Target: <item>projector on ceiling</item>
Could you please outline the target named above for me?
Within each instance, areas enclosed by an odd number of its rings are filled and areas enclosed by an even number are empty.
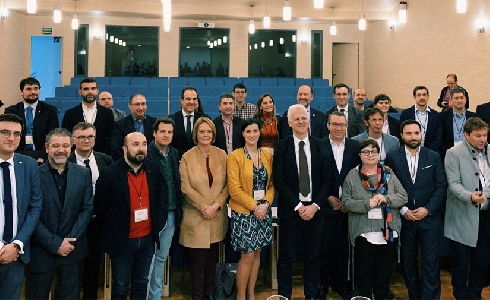
[[[199,22],[198,25],[199,28],[215,28],[215,23],[205,22]]]

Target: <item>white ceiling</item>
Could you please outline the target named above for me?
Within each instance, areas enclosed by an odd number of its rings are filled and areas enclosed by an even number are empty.
[[[174,19],[182,19],[213,22],[223,20],[248,20],[252,18],[258,21],[263,17],[267,5],[267,10],[273,22],[282,21],[282,9],[285,0],[172,0],[172,14]],[[290,0],[293,21],[320,23],[332,20],[333,11],[330,7],[335,7],[335,20],[339,23],[356,23],[358,19],[362,9],[368,21],[385,20],[389,19],[392,11],[398,9],[399,1],[389,0],[324,0],[324,9],[313,9],[313,0]],[[90,17],[112,16],[116,17],[157,19],[162,17],[162,4],[160,0],[76,0],[77,14]],[[51,15],[55,4],[58,2],[64,15],[69,15],[75,12],[75,0],[37,0],[38,6],[37,15]],[[5,4],[8,8],[26,15],[26,0],[0,0],[0,8]],[[253,8],[249,7],[253,4]]]

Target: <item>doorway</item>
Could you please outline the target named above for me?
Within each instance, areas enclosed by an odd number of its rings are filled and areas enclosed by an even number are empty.
[[[359,43],[334,43],[332,50],[332,84],[334,85],[340,83],[348,84],[347,85],[352,88],[356,88],[359,87]]]
[[[40,96],[39,99],[44,101],[46,97],[55,97],[55,87],[61,86],[61,72],[62,64],[61,60],[62,54],[62,37],[50,36],[31,36],[31,76],[39,80],[41,84]]]

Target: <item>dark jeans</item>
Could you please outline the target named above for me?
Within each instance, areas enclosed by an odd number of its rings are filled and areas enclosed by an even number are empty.
[[[453,294],[456,299],[481,299],[481,293],[484,286],[487,270],[489,265],[490,247],[490,213],[487,211],[480,214],[478,235],[478,239],[476,247],[471,247],[452,240],[453,252],[454,257],[453,259],[452,278]]]
[[[361,236],[358,236],[355,241],[354,254],[355,257],[354,261],[355,277],[356,295],[367,297],[371,299],[373,294],[375,299],[378,300],[388,299],[391,273],[392,273],[395,247],[397,240],[396,238],[394,242],[388,242],[387,244],[379,245],[372,244],[365,238]]]
[[[130,299],[146,299],[149,272],[153,256],[155,252],[155,245],[151,234],[141,238],[128,238],[128,242],[127,247],[122,255],[115,257],[111,257],[112,271],[112,286],[111,299],[122,299],[126,300],[128,291],[129,284],[131,278],[131,292]]]
[[[208,249],[200,248],[186,248],[189,254],[191,279],[192,300],[201,300],[205,296],[210,296],[214,295],[214,288],[215,270],[218,257],[218,243],[212,243]]]

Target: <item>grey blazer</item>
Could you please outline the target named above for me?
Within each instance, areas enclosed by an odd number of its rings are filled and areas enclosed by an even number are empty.
[[[459,243],[472,247],[476,247],[478,238],[479,218],[479,206],[471,201],[471,195],[473,191],[481,190],[481,185],[479,177],[479,169],[476,150],[468,144],[466,140],[460,144],[449,149],[446,154],[445,160],[445,164],[448,186],[444,231],[444,236]],[[490,147],[487,143],[485,150],[488,155]]]

